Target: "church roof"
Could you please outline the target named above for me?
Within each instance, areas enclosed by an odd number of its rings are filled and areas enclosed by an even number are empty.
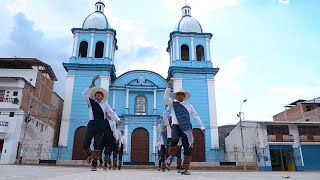
[[[200,24],[196,19],[191,16],[191,7],[187,5],[185,5],[182,9],[182,17],[176,26],[175,25],[174,31],[184,32],[189,33],[193,32],[194,33],[203,33],[203,32],[202,28]]]
[[[96,11],[88,16],[85,20],[82,27],[84,29],[89,29],[93,28],[100,29],[110,29],[111,27],[106,16],[102,12]]]

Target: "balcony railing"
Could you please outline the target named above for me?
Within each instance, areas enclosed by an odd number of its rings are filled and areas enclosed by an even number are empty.
[[[7,134],[9,122],[4,121],[0,121],[0,134]]]
[[[294,140],[293,135],[287,135],[277,134],[275,135],[268,135],[268,142],[294,142]]]
[[[307,135],[301,135],[299,136],[300,142],[320,142],[320,135],[317,135],[309,134]]]
[[[17,98],[8,98],[0,97],[0,102],[9,102],[13,103],[17,102]]]

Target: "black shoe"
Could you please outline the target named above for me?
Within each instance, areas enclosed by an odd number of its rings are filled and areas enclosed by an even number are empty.
[[[190,175],[190,172],[185,169],[183,170],[181,170],[181,174],[184,175]]]
[[[93,166],[92,165],[91,171],[97,171],[97,167]]]
[[[161,169],[161,172],[165,172],[165,169]]]
[[[170,168],[168,167],[165,168],[167,169],[165,170],[170,171]]]

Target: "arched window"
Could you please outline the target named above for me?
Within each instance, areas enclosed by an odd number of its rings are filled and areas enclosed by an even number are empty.
[[[79,49],[79,53],[78,57],[83,58],[87,57],[88,43],[86,41],[82,41],[80,44]]]
[[[204,61],[205,59],[204,53],[204,49],[203,46],[199,45],[196,47],[196,49],[197,61]]]
[[[104,47],[104,43],[101,41],[100,41],[96,43],[95,54],[95,58],[102,58],[103,56]]]
[[[136,114],[145,115],[147,110],[147,100],[145,96],[141,95],[140,95],[136,97],[135,102],[135,112]]]
[[[189,61],[190,60],[189,53],[189,47],[188,46],[184,44],[184,45],[181,46],[181,60],[184,61]]]

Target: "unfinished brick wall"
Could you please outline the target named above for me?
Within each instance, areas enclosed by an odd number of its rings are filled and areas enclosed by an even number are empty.
[[[310,121],[314,121],[319,122],[320,120],[320,109],[318,106],[317,108],[310,111],[307,111],[307,106],[308,105],[299,103],[299,104],[285,111],[279,113],[273,116],[273,120],[276,121],[303,121],[307,120]],[[287,115],[287,119],[286,117]]]
[[[54,81],[40,72],[38,72],[35,87],[28,83],[26,83],[22,93],[23,94],[22,99],[21,105],[21,109],[27,113],[28,113],[30,107],[30,114],[30,115],[38,120],[45,125],[47,125],[54,129],[54,135],[53,144],[58,143],[61,120],[63,104],[63,100],[59,96],[53,92]]]

